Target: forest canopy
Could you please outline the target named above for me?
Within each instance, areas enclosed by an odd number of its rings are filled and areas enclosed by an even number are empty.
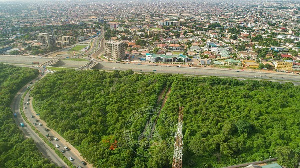
[[[300,140],[298,136],[300,132],[300,103],[300,88],[290,83],[282,84],[274,82],[245,80],[241,81],[235,79],[211,77],[198,77],[164,74],[134,74],[132,70],[107,72],[94,70],[90,71],[79,71],[67,70],[48,75],[37,83],[31,94],[34,98],[34,107],[46,121],[48,125],[60,133],[80,151],[82,155],[96,167],[171,167],[174,147],[174,137],[177,127],[179,107],[183,107],[183,167],[222,167],[246,162],[262,160],[272,157],[278,157],[278,163],[290,167],[294,167],[299,163],[300,147]]]

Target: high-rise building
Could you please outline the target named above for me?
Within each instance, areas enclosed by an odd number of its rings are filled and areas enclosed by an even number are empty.
[[[105,43],[105,54],[107,57],[115,60],[120,59],[124,59],[125,57],[125,43],[124,43],[120,41],[108,41],[106,42]]]

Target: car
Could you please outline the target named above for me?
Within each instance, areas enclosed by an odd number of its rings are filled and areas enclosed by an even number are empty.
[[[34,118],[33,114],[32,116],[31,114],[31,118]]]
[[[69,148],[65,146],[64,148],[66,151],[71,150]]]
[[[27,107],[24,107],[24,109],[27,109]]]
[[[71,157],[69,157],[70,162],[71,161],[73,161],[75,160]]]
[[[54,140],[58,141],[59,139],[55,137]]]
[[[88,164],[84,161],[82,161],[80,162],[84,165],[86,165]]]
[[[61,147],[57,144],[54,146],[57,148]]]
[[[46,129],[44,130],[48,132],[50,130],[48,128],[44,128]]]
[[[39,122],[39,126],[42,126],[44,124],[40,123]]]
[[[65,153],[65,150],[61,150],[62,153]]]

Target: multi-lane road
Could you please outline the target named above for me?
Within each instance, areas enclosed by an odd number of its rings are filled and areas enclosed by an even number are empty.
[[[15,117],[15,121],[18,126],[20,127],[20,123],[25,123],[25,127],[21,127],[21,129],[25,135],[27,137],[28,137],[32,138],[35,142],[39,150],[40,151],[41,151],[43,155],[53,161],[57,166],[62,167],[68,167],[66,163],[59,157],[57,155],[54,150],[53,150],[46,144],[43,141],[32,129],[29,125],[26,124],[25,120],[21,117],[20,108],[20,104],[22,96],[25,92],[27,90],[27,86],[24,86],[16,95],[11,105],[12,111],[17,114],[17,117]]]
[[[89,164],[86,165],[81,162],[83,161],[86,163],[76,148],[75,148],[55,131],[50,129],[47,125],[45,121],[41,120],[39,114],[34,111],[32,104],[32,97],[30,97],[30,90],[24,97],[22,108],[27,119],[28,119],[29,123],[26,123],[24,118],[22,118],[20,111],[20,104],[23,93],[24,94],[28,87],[32,86],[38,79],[36,79],[29,84],[25,86],[18,92],[13,101],[11,107],[13,112],[17,114],[17,117],[15,117],[16,125],[20,126],[20,123],[24,123],[26,127],[20,127],[23,131],[26,137],[31,137],[36,143],[38,148],[43,154],[43,155],[51,160],[60,167],[68,167],[66,163],[56,154],[54,150],[49,147],[32,129],[29,124],[31,124],[44,136],[49,140],[51,144],[55,147],[68,159],[72,159],[71,163],[76,167],[93,167]],[[67,147],[67,149],[64,148]]]
[[[298,74],[287,73],[277,72],[259,71],[251,70],[229,69],[210,68],[206,67],[180,67],[165,65],[155,65],[157,66],[147,64],[133,63],[124,63],[104,62],[99,62],[103,70],[124,70],[131,69],[137,72],[144,72],[165,73],[178,74],[193,75],[208,76],[231,77],[243,79],[265,80],[283,83],[287,82],[291,82],[296,85],[300,85],[300,75]]]

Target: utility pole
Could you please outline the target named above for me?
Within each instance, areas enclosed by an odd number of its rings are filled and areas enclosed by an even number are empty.
[[[182,132],[183,120],[183,107],[179,107],[179,114],[177,128],[177,132],[175,133],[175,137],[174,150],[173,159],[172,168],[182,168],[182,164],[183,148],[183,136]]]

